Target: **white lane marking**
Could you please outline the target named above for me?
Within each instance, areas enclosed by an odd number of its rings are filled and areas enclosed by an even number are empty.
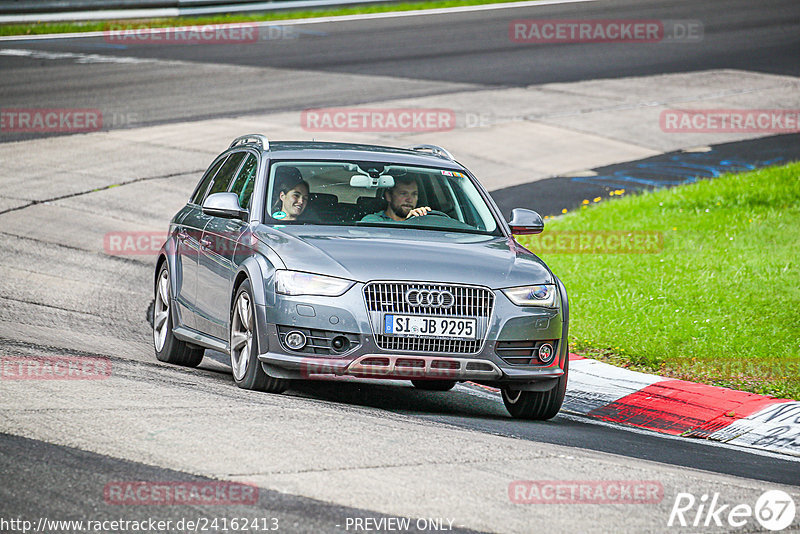
[[[472,12],[565,4],[576,3],[593,2],[598,0],[534,0],[529,1],[454,7],[407,11],[336,16],[302,19],[295,19],[275,21],[266,21],[254,23],[259,27],[343,22],[430,15]],[[18,41],[68,39],[101,37],[105,35],[106,31],[96,31],[92,32],[85,32],[16,36],[0,36],[0,41]],[[213,25],[219,28],[224,28],[241,26],[242,22],[229,24]],[[176,28],[167,28],[173,30]]]
[[[112,56],[96,54],[91,54],[64,52],[52,52],[27,49],[5,48],[0,50],[0,56],[26,57],[33,59],[62,60],[70,60],[80,64],[108,63],[127,64],[182,64],[187,63],[182,61],[132,57],[120,56]]]

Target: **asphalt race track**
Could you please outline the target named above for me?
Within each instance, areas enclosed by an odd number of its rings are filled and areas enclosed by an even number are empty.
[[[115,69],[113,64],[82,59],[50,61],[0,55],[6,77],[2,87],[3,106],[24,107],[46,103],[52,107],[95,107],[116,112],[120,118],[132,112],[141,125],[172,121],[353,104],[490,87],[510,87],[559,82],[720,69],[741,69],[773,74],[800,76],[798,6],[791,0],[774,0],[756,5],[746,0],[714,2],[650,1],[605,1],[447,15],[435,15],[284,27],[294,38],[265,40],[241,46],[219,45],[190,46],[128,45],[108,42],[103,38],[0,42],[0,48],[151,59],[154,63],[124,64],[126,69]],[[572,18],[700,20],[704,29],[702,42],[633,46],[618,43],[522,45],[508,41],[509,21],[538,18]],[[22,78],[7,75],[19,72]]]
[[[699,158],[681,148],[709,144],[708,168],[737,156],[743,166],[800,159],[798,135],[633,138],[636,123],[648,115],[653,93],[674,106],[676,95],[701,91],[697,106],[799,107],[800,3],[789,1],[598,1],[458,13],[288,25],[270,38],[245,45],[213,44],[197,46],[120,45],[102,37],[0,40],[0,109],[87,108],[103,110],[103,130],[87,134],[0,132],[0,358],[73,357],[103,362],[112,371],[106,380],[0,380],[0,532],[19,532],[1,521],[12,519],[132,520],[248,517],[278,520],[279,532],[389,532],[390,519],[411,518],[409,531],[604,532],[731,531],[731,525],[667,526],[677,494],[714,495],[726,504],[753,503],[765,490],[784,489],[800,504],[800,458],[660,435],[563,413],[546,423],[512,421],[496,394],[466,383],[447,393],[419,392],[406,383],[331,381],[298,384],[280,397],[236,389],[225,356],[209,351],[199,369],[178,368],[155,361],[146,310],[152,295],[153,255],[110,255],[102,239],[111,231],[163,231],[211,159],[236,135],[250,131],[407,144],[421,135],[373,136],[362,132],[312,133],[298,128],[298,111],[376,103],[398,107],[463,105],[477,117],[492,109],[486,128],[458,128],[440,136],[471,158],[493,137],[509,144],[509,153],[475,160],[479,171],[498,165],[489,185],[504,210],[522,203],[551,214],[620,183],[612,180],[674,157]],[[525,45],[509,41],[509,21],[542,18],[701,21],[702,41],[657,44],[589,43]],[[658,482],[663,498],[648,504],[514,504],[508,486],[518,480]],[[140,506],[110,502],[105,492],[109,484],[130,481],[211,483],[220,480],[257,486],[256,503]],[[536,127],[536,136],[552,135],[554,145],[541,149],[560,164],[536,169],[508,163],[510,157],[534,159],[535,144],[513,146],[518,127]],[[542,114],[511,124],[500,116],[528,92],[535,91]],[[638,114],[617,123],[596,117],[619,110]],[[601,147],[596,153],[575,154],[573,140]],[[585,180],[565,171],[593,169]],[[591,122],[608,123],[602,136]],[[676,186],[691,177],[673,174]],[[752,519],[745,532],[760,530]]]

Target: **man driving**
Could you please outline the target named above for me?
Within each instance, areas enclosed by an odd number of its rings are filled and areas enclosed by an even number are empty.
[[[395,185],[385,191],[384,198],[388,204],[386,210],[367,215],[361,219],[361,222],[374,222],[403,221],[413,217],[426,215],[433,209],[429,206],[417,207],[419,194],[418,185],[414,179],[409,177],[399,177],[395,179]]]

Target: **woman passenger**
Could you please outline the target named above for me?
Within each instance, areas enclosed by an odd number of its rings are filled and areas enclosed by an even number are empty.
[[[308,204],[309,194],[309,184],[303,179],[299,170],[294,167],[281,167],[276,170],[274,191],[278,193],[272,209],[272,217],[279,220],[290,221],[297,220],[305,210]]]

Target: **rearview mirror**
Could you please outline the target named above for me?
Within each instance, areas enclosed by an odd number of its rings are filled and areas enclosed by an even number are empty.
[[[539,234],[544,230],[544,224],[542,218],[537,212],[531,210],[519,208],[512,209],[511,219],[508,223],[511,229],[512,234],[517,235]]]
[[[351,188],[352,187],[373,189],[378,188],[389,188],[394,187],[395,183],[394,178],[389,175],[384,175],[377,177],[372,177],[367,175],[359,174],[351,176],[350,183]]]
[[[208,196],[203,203],[202,210],[205,215],[233,219],[239,219],[246,220],[249,212],[240,207],[237,195],[233,193],[223,192],[221,193],[215,193]]]

